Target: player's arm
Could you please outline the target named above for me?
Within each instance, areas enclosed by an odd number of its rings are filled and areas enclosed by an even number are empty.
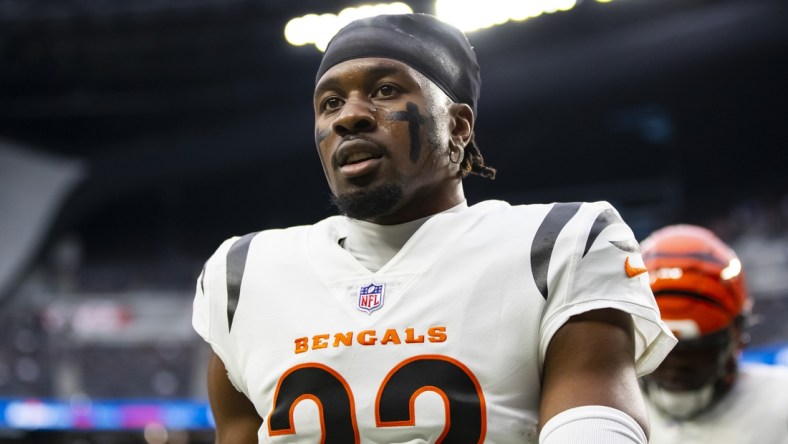
[[[257,444],[257,433],[262,421],[253,405],[245,395],[235,389],[229,379],[224,363],[216,354],[212,353],[208,369],[208,392],[210,404],[216,424],[216,444]]]
[[[544,364],[540,422],[542,429],[541,443],[583,442],[588,443],[645,443],[649,431],[647,413],[637,381],[634,359],[634,331],[633,322],[629,314],[613,309],[601,309],[573,316],[553,336],[547,350]]]

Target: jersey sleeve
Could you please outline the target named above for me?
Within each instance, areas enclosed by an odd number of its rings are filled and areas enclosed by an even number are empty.
[[[639,246],[630,228],[621,218],[618,212],[607,201],[581,204],[576,212],[560,230],[550,257],[547,276],[547,296],[540,329],[540,364],[543,364],[548,344],[557,330],[572,316],[593,310],[607,308],[617,309],[630,314],[633,318],[635,331],[635,363],[638,376],[648,374],[656,368],[676,343],[676,339],[661,320],[658,308],[650,288],[648,275],[640,254]]]
[[[227,320],[227,286],[226,282],[227,256],[231,247],[240,238],[234,237],[225,241],[209,259],[205,264],[197,280],[192,315],[192,326],[199,336],[209,344],[214,352],[223,362],[227,370],[230,381],[237,390],[245,393],[232,352],[232,344],[230,340]]]

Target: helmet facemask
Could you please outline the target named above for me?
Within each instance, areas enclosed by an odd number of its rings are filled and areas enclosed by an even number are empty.
[[[680,340],[670,354],[653,373],[644,377],[643,381],[646,395],[653,404],[667,415],[680,420],[690,419],[706,410],[729,390],[735,378],[740,332],[735,326],[693,339]]]

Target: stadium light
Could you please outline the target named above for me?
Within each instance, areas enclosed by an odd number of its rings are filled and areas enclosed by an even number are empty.
[[[335,33],[346,24],[356,19],[383,14],[398,14],[413,13],[412,9],[405,3],[397,2],[393,3],[369,4],[344,9],[338,14],[327,13],[319,15],[315,14],[310,14],[292,19],[286,24],[284,32],[286,40],[292,45],[299,46],[313,43],[320,51],[324,51],[328,43]]]
[[[570,10],[577,4],[576,0],[488,0],[481,2],[474,0],[437,0],[435,4],[436,16],[442,20],[452,24],[466,32],[473,31],[503,24],[509,21],[520,21],[539,16],[545,13],[551,13]]]
[[[544,14],[571,10],[577,4],[577,0],[487,0],[483,2],[476,0],[435,0],[435,14],[439,19],[458,27],[465,32],[469,32],[503,24],[510,21],[521,21]],[[344,9],[339,13],[309,14],[292,19],[286,24],[284,32],[286,40],[293,45],[300,46],[313,43],[320,51],[324,51],[331,38],[341,27],[355,19],[382,14],[400,14],[413,12],[410,6],[403,2],[392,3],[370,4]],[[603,3],[611,0],[596,0]]]

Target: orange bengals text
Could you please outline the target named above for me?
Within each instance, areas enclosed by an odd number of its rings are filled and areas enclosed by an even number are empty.
[[[346,332],[319,334],[308,337],[295,338],[295,354],[313,350],[351,346],[355,343],[362,346],[385,345],[415,344],[427,342],[434,343],[446,342],[447,338],[446,326],[435,326],[427,329],[425,334],[418,333],[415,328],[406,328],[402,330],[392,329],[380,330],[365,330],[357,332]]]

